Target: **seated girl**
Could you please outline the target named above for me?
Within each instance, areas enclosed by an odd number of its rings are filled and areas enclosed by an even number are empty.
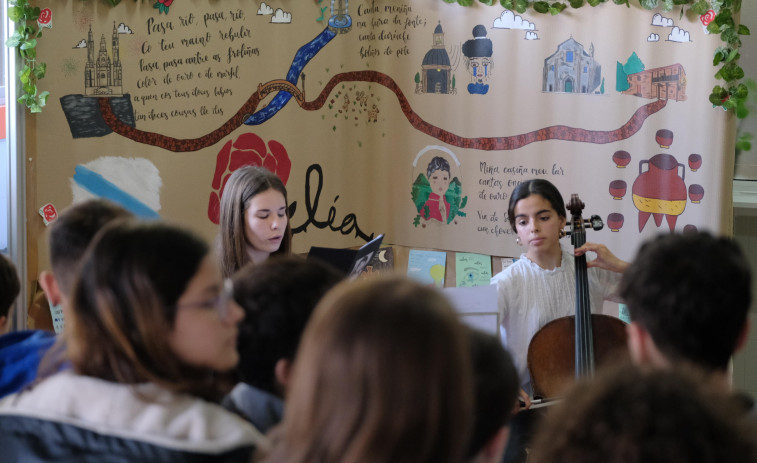
[[[532,179],[519,184],[513,191],[509,200],[508,217],[510,226],[517,236],[516,241],[525,251],[516,262],[492,278],[491,283],[496,284],[499,296],[498,303],[502,326],[506,331],[507,346],[513,357],[524,391],[523,398],[527,399],[525,392],[531,393],[530,377],[526,361],[528,346],[535,333],[550,321],[565,316],[574,315],[576,295],[575,283],[576,279],[573,253],[562,249],[560,242],[567,220],[565,203],[560,193],[552,183],[543,179]],[[617,257],[602,244],[586,243],[575,251],[575,256],[584,255],[588,250],[597,256],[587,261],[590,304],[592,311],[600,312],[605,299],[612,299],[621,276],[629,264]]]
[[[265,439],[253,426],[214,403],[224,392],[219,382],[220,374],[234,368],[239,358],[236,350],[237,326],[244,313],[229,297],[230,285],[222,281],[216,260],[204,241],[181,229],[161,223],[113,222],[97,235],[83,258],[72,292],[71,304],[60,348],[52,348],[49,371],[53,371],[30,388],[0,400],[0,447],[5,461],[150,462],[248,461],[254,448],[265,444]],[[59,367],[64,361],[71,366],[61,371]]]

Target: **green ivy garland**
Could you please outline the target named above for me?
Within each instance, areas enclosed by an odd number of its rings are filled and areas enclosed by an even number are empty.
[[[39,7],[35,7],[29,4],[28,0],[9,0],[8,18],[15,23],[16,27],[14,32],[7,42],[7,46],[16,48],[22,60],[23,67],[18,71],[18,76],[21,83],[21,95],[17,101],[26,106],[33,113],[41,112],[46,103],[49,92],[45,91],[38,93],[37,86],[37,81],[45,76],[46,68],[45,63],[38,62],[36,52],[37,39],[42,36],[42,28],[38,22],[41,11]]]
[[[724,85],[715,85],[708,99],[715,107],[720,106],[727,110],[734,110],[738,118],[745,118],[749,113],[746,103],[749,91],[747,85],[740,81],[744,78],[744,70],[737,64],[740,57],[739,50],[742,44],[739,35],[750,35],[749,29],[743,24],[736,24],[734,17],[740,12],[742,0],[638,0],[639,5],[648,10],[660,8],[664,12],[670,11],[677,6],[681,6],[681,18],[685,8],[700,17],[711,10],[715,13],[714,19],[707,25],[707,30],[713,34],[719,34],[724,44],[715,51],[713,65],[718,68],[715,77],[724,81]],[[595,7],[610,0],[568,0],[567,4],[559,1],[554,2],[526,0],[477,0],[481,3],[490,6],[498,4],[505,8],[522,14],[531,9],[538,13],[556,15],[569,7],[580,8],[586,4]],[[476,0],[442,0],[447,3],[457,3],[463,6],[472,6]],[[612,0],[614,4],[630,7],[629,0]]]
[[[744,24],[736,24],[734,17],[740,12],[742,0],[637,0],[644,9],[652,10],[659,7],[663,12],[670,11],[677,6],[681,6],[681,17],[685,8],[700,17],[712,9],[716,17],[706,26],[710,33],[719,34],[724,44],[716,50],[713,59],[713,65],[718,68],[715,77],[724,81],[724,85],[714,85],[708,100],[715,106],[720,106],[727,110],[734,110],[738,118],[745,118],[749,113],[746,103],[749,91],[747,85],[740,81],[744,78],[744,71],[738,64],[741,41],[739,36],[751,34],[749,30]],[[37,39],[42,37],[42,26],[40,22],[41,8],[33,6],[28,0],[9,0],[8,18],[16,24],[16,29],[7,42],[7,46],[16,48],[24,65],[18,72],[22,93],[18,101],[26,106],[33,113],[40,112],[45,105],[49,92],[45,91],[38,93],[37,81],[45,76],[45,63],[38,61],[36,51]],[[557,15],[568,7],[579,8],[586,4],[595,7],[610,0],[568,0],[568,4],[558,1],[553,2],[526,0],[477,0],[481,3],[490,6],[497,4],[522,14],[531,9],[539,13]],[[448,3],[457,3],[463,6],[472,6],[476,0],[441,0]],[[168,7],[173,0],[158,0],[161,13]],[[614,4],[630,7],[629,0],[612,0]],[[121,0],[101,0],[112,6],[119,4]]]

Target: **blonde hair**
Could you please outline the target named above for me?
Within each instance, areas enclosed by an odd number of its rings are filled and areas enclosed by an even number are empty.
[[[472,420],[472,385],[467,333],[446,299],[438,291],[399,277],[392,277],[340,284],[321,301],[306,328],[297,356],[284,419],[273,435],[274,447],[264,461],[294,463],[456,463],[462,461]]]

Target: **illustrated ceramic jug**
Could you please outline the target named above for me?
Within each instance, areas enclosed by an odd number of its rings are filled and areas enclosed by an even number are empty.
[[[685,183],[685,165],[678,162],[674,156],[664,153],[660,153],[647,160],[639,161],[639,175],[632,186],[633,201],[639,211],[639,229],[642,230],[651,213],[654,217],[656,225],[660,226],[664,214],[673,232],[677,216],[681,214],[686,206],[687,190]],[[644,168],[645,164],[647,168],[645,172]]]

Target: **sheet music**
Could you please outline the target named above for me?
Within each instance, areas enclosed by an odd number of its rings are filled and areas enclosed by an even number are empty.
[[[500,340],[500,319],[497,304],[497,292],[496,285],[484,285],[486,286],[466,287],[449,287],[442,290],[443,294],[449,299],[456,311],[460,314],[462,321],[473,328],[477,329],[495,336]]]

